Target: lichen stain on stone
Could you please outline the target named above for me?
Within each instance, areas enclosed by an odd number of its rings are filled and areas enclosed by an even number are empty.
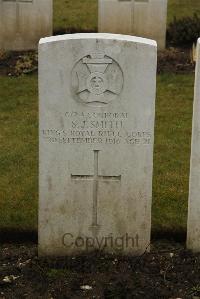
[[[59,214],[62,215],[66,215],[66,210],[64,205],[61,205],[59,208]]]

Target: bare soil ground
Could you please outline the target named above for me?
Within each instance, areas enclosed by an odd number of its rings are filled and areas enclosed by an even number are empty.
[[[191,50],[187,48],[169,48],[163,51],[159,52],[158,53],[158,65],[157,69],[158,73],[170,72],[177,73],[184,73],[193,72],[195,68],[195,64],[193,60],[193,55]]]
[[[138,257],[128,257],[109,255],[97,252],[75,257],[61,258],[39,258],[37,255],[37,243],[25,243],[21,244],[11,243],[5,243],[0,246],[0,298],[16,299],[27,298],[31,299],[42,298],[64,299],[71,298],[113,298],[117,299],[130,298],[168,299],[183,298],[193,299],[200,298],[200,254],[194,254],[184,248],[183,243],[179,243],[172,241],[161,240],[153,242],[151,246],[151,252]]]

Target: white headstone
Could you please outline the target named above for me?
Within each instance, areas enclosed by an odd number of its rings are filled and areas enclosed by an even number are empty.
[[[114,33],[127,34],[139,36],[156,40],[158,44],[158,47],[160,50],[165,48],[166,38],[166,31],[167,9],[167,0],[99,0],[99,16],[98,27],[99,32],[107,32]]]
[[[0,0],[0,49],[9,50],[22,50],[37,49],[38,43],[41,37],[44,37],[52,35],[52,0]]]
[[[194,251],[200,251],[200,38],[197,44],[197,60],[195,82],[195,90],[193,112],[193,121],[192,144],[191,153],[190,170],[190,178],[189,195],[188,218],[187,240],[187,244],[188,248]]]
[[[40,104],[40,166],[39,243],[39,255],[68,255],[90,250],[95,248],[109,252],[121,252],[125,254],[141,254],[150,243],[153,150],[154,136],[154,108],[156,81],[156,64],[157,50],[155,41],[135,37],[110,34],[76,34],[41,39],[39,47],[39,82]]]

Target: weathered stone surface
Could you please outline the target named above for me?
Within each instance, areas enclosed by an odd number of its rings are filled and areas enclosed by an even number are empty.
[[[141,254],[150,242],[152,177],[154,132],[154,109],[156,78],[156,42],[135,37],[110,34],[75,34],[41,39],[39,49],[39,80],[40,102],[40,189],[39,220],[39,255],[68,255],[94,249],[103,249],[108,252],[120,252],[124,254]]]
[[[52,0],[0,0],[0,49],[9,50],[22,50],[37,49],[40,38],[52,35]]]
[[[197,44],[197,60],[195,80],[195,90],[193,112],[193,121],[192,144],[191,153],[190,170],[190,178],[189,195],[188,218],[187,243],[188,248],[195,251],[200,251],[200,38]]]
[[[167,8],[167,0],[99,0],[99,19],[98,23],[99,32],[107,32],[114,33],[127,34],[139,36],[156,40],[158,44],[158,48],[161,50],[165,48],[166,32]]]

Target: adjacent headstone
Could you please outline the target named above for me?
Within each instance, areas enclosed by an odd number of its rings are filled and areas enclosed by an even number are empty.
[[[195,82],[195,90],[193,112],[193,125],[192,140],[190,172],[189,196],[188,217],[187,243],[188,248],[194,251],[200,251],[200,38],[197,44],[197,56],[196,61],[197,59]]]
[[[166,31],[167,9],[167,0],[99,0],[99,19],[98,24],[99,32],[104,32],[126,34],[134,35],[152,39],[156,40],[158,44],[158,48],[161,50],[165,48],[166,38]]]
[[[36,49],[40,38],[52,35],[52,0],[0,0],[0,49],[9,50],[25,50]]]
[[[154,132],[154,108],[156,81],[156,61],[157,53],[155,41],[135,37],[110,34],[76,34],[41,39],[39,47],[39,82],[40,104],[40,163],[39,248],[39,255],[68,255],[96,249],[125,254],[141,254],[150,243],[152,176]]]

